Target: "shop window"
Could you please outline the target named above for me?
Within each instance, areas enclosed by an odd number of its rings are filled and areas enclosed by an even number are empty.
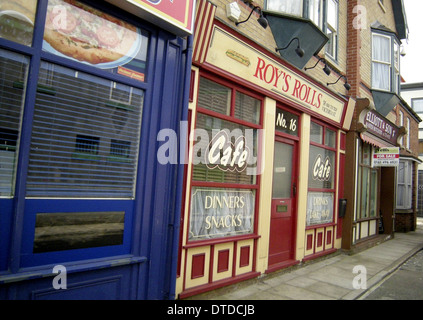
[[[261,101],[242,93],[237,91],[236,93],[235,106],[235,113],[234,115],[237,119],[258,124],[260,120],[260,111]]]
[[[245,235],[254,233],[254,223],[256,207],[256,195],[258,187],[257,171],[258,167],[258,137],[262,100],[237,88],[201,77],[199,84],[198,103],[193,156],[193,166],[190,213],[189,241],[208,240],[218,238]]]
[[[373,30],[372,39],[372,88],[375,89],[391,92],[399,94],[401,81],[400,80],[400,63],[399,44],[395,36],[387,33],[380,33]]]
[[[371,167],[372,147],[368,144],[362,143],[359,149],[358,188],[358,210],[357,219],[374,218],[378,216],[378,187],[379,171],[376,169]]]
[[[397,182],[398,180],[397,189],[397,209],[408,209],[412,208],[412,197],[413,175],[412,169],[414,164],[410,161],[400,160],[399,166],[397,172]]]
[[[199,92],[198,97],[198,107],[203,108],[226,115],[230,115],[231,97],[231,89],[224,86],[205,78],[200,78]]]
[[[15,175],[21,124],[21,119],[24,102],[24,95],[26,87],[23,85],[26,81],[29,59],[21,55],[0,49],[0,197],[12,197],[14,194]],[[23,84],[19,87],[15,86],[15,83]]]
[[[323,126],[317,124],[313,122],[311,124],[310,140],[315,143],[318,144],[323,144]]]
[[[328,129],[326,129],[325,134],[325,145],[328,147],[332,148],[336,148],[336,132],[332,130]]]
[[[38,92],[36,96],[27,185],[27,197],[92,197],[109,198],[113,197],[130,198],[134,197],[136,169],[138,160],[139,138],[144,92],[141,90],[119,83],[120,90],[127,92],[125,99],[127,103],[125,108],[110,101],[110,88],[116,86],[113,82],[54,64],[43,62],[40,71],[40,82],[53,84],[56,94],[53,96]],[[111,157],[124,157],[127,161],[112,161]]]
[[[325,224],[333,222],[334,217],[336,157],[336,132],[329,128],[318,123],[312,122],[311,125],[310,139],[311,143],[310,147],[308,189],[306,221],[307,226],[312,226]]]

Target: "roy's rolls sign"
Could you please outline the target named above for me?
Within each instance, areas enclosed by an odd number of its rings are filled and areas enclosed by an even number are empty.
[[[206,62],[259,86],[262,88],[300,105],[314,112],[327,119],[337,123],[341,123],[346,103],[339,96],[332,94],[313,83],[299,74],[256,50],[252,47],[215,26],[206,59]],[[242,56],[242,61],[238,58]]]

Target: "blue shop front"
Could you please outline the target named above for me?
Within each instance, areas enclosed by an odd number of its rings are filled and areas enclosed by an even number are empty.
[[[0,300],[19,299],[174,299],[184,163],[165,166],[157,160],[158,134],[164,128],[180,136],[181,121],[187,120],[191,57],[193,0],[175,4],[170,1],[9,0],[0,2]]]

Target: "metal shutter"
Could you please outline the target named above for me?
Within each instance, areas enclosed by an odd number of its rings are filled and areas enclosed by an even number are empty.
[[[27,185],[27,197],[128,198],[134,197],[140,135],[140,129],[144,92],[139,89],[52,64],[43,62],[41,67],[35,106]]]

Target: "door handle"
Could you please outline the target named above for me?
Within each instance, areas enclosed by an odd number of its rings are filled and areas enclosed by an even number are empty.
[[[295,198],[297,191],[297,187],[295,183],[293,185],[293,195]]]

